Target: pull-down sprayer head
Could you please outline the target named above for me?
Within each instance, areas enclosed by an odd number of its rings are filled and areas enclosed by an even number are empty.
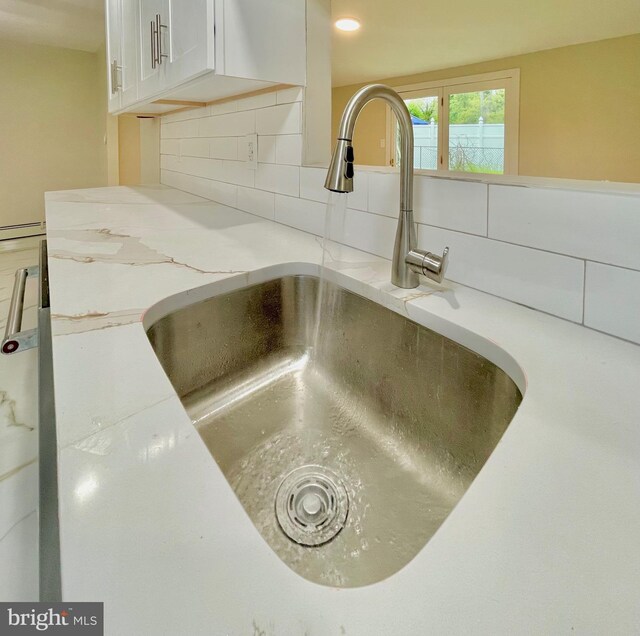
[[[350,139],[338,139],[330,164],[325,182],[325,188],[333,192],[346,193],[353,191],[353,182],[354,170],[353,166],[354,160],[354,153],[352,143]]]
[[[401,157],[400,168],[401,175],[400,212],[412,211],[413,181],[413,165],[414,143],[411,117],[406,105],[397,92],[383,84],[372,84],[362,88],[353,95],[345,107],[341,120],[336,144],[325,182],[325,189],[336,192],[353,192],[354,152],[352,144],[356,122],[361,111],[371,100],[380,99],[390,106],[398,121],[400,136],[400,153]]]

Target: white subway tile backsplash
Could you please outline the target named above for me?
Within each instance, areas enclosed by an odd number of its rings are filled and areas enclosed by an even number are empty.
[[[640,197],[509,186],[491,185],[489,201],[489,235],[502,240],[587,259],[640,270]]]
[[[418,225],[418,244],[420,248],[439,253],[447,246],[451,247],[447,277],[455,281],[534,308],[577,322],[582,322],[584,270],[583,261],[576,259],[430,226]]]
[[[198,133],[200,119],[191,119],[191,120],[163,123],[161,125],[161,137],[167,139],[180,139],[200,136]]]
[[[486,236],[487,230],[487,185],[475,182],[455,181],[416,175],[414,179],[414,219],[418,222],[463,232]]]
[[[368,210],[377,214],[382,214],[394,218],[398,218],[399,212],[400,181],[398,173],[369,172],[368,177]]]
[[[183,156],[176,158],[172,166],[163,166],[182,173],[210,179],[221,179],[222,161],[205,158]]]
[[[300,166],[302,157],[302,135],[278,135],[276,138],[276,163]]]
[[[160,143],[160,154],[180,155],[180,139],[162,139]]]
[[[178,189],[183,189],[181,179],[182,175],[183,174],[164,169],[161,169],[160,174],[160,179],[162,184]]]
[[[585,325],[635,342],[640,344],[640,271],[636,271],[597,263],[587,262],[586,267],[585,306],[585,314],[584,321]]]
[[[414,175],[414,216],[416,221],[459,231],[481,235],[486,235],[487,227],[487,184],[434,178],[420,175]],[[398,172],[368,172],[368,209],[372,212],[397,219],[399,213],[400,181]]]
[[[160,158],[160,165],[161,169],[174,171],[178,173],[180,166],[180,158],[176,155],[171,155],[163,154]]]
[[[267,191],[294,196],[299,196],[300,184],[300,168],[295,166],[289,166],[273,164],[262,164],[258,163],[258,168],[255,172],[255,187]]]
[[[347,208],[342,216],[340,215],[337,207],[333,213],[335,218],[331,219],[331,239],[336,241],[388,259],[392,257],[396,228],[396,221],[387,217]]]
[[[180,174],[180,180],[181,188],[191,193],[208,199],[212,199],[212,195],[211,180],[187,174]]]
[[[203,137],[235,137],[242,136],[256,132],[256,116],[255,111],[244,111],[212,116],[193,121],[198,124],[198,136]]]
[[[215,159],[238,160],[238,143],[239,139],[234,137],[221,137],[208,140],[209,148],[209,157]]]
[[[232,207],[237,207],[237,186],[209,179],[181,173],[165,170],[161,170],[161,182],[166,185],[177,188],[213,201]]]
[[[280,223],[320,236],[324,235],[326,205],[320,203],[294,197],[275,195],[275,220]]]
[[[300,172],[300,196],[306,199],[325,203],[328,199],[329,192],[323,187],[324,181],[327,173],[326,169],[321,168],[301,167]]]
[[[198,138],[192,138],[188,139],[184,139],[180,141],[180,155],[184,156],[209,158],[209,140]]]
[[[302,112],[300,102],[284,104],[261,109],[256,111],[256,130],[259,135],[273,135],[296,134],[302,133]]]
[[[277,136],[273,135],[258,135],[258,162],[265,163],[276,163],[276,142]]]
[[[261,190],[239,186],[238,191],[237,207],[241,210],[275,221],[275,197],[274,193],[268,192]]]
[[[220,180],[232,184],[253,187],[256,171],[248,168],[244,162],[240,161],[230,161],[224,160],[222,166],[222,170]]]
[[[209,183],[210,193],[211,193],[209,198],[217,202],[230,207],[237,207],[238,193],[238,187],[230,184],[218,181],[210,180]]]
[[[240,99],[235,101],[238,111],[260,109],[276,105],[276,93],[272,92],[265,93]]]

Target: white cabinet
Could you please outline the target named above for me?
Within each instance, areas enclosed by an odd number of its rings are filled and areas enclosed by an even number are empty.
[[[118,110],[121,106],[121,96],[119,90],[119,79],[117,74],[121,68],[120,43],[120,2],[117,0],[107,0],[105,9],[106,23],[107,64],[108,82],[108,101],[109,111]]]
[[[191,0],[185,4],[184,0],[169,0],[170,8],[167,36],[169,60],[166,79],[168,86],[176,86],[214,68],[214,0]]]
[[[110,87],[109,112],[158,112],[176,107],[176,102],[206,102],[281,84],[304,85],[306,69],[306,0],[134,0],[106,0],[106,13]],[[157,99],[170,104],[158,104]]]
[[[109,105],[109,111],[113,112],[125,108],[138,101],[138,66],[137,34],[138,16],[136,4],[128,0],[107,0],[106,4],[108,81]]]
[[[138,37],[140,68],[138,91],[140,99],[150,97],[160,92],[165,84],[166,50],[166,33],[167,27],[166,23],[169,13],[169,0],[138,0]]]
[[[122,66],[121,85],[122,107],[125,107],[136,102],[138,98],[138,73],[139,63],[137,43],[137,9],[134,2],[127,0],[120,0],[121,6],[122,32],[121,42]]]

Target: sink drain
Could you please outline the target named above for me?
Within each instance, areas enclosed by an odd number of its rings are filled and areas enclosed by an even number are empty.
[[[307,546],[319,546],[333,539],[343,529],[348,513],[348,497],[346,489],[335,474],[321,466],[309,465],[296,469],[287,475],[280,485],[276,497],[275,508],[278,521],[282,529],[288,537],[297,543]]]

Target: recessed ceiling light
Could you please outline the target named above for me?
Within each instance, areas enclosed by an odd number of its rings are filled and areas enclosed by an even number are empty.
[[[353,18],[340,18],[335,23],[336,28],[342,31],[349,31],[347,32],[355,31],[359,29],[361,25],[357,19]]]

